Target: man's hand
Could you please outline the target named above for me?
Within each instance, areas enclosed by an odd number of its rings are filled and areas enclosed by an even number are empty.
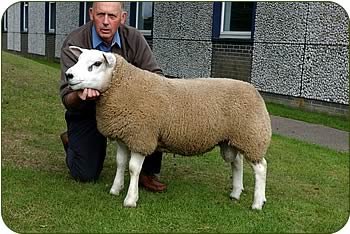
[[[100,95],[99,91],[94,89],[86,88],[83,90],[79,90],[78,89],[77,94],[81,100],[93,100],[97,99]]]

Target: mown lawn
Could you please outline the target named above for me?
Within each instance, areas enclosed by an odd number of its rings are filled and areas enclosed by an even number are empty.
[[[109,143],[108,154],[101,177],[96,183],[78,183],[71,179],[65,166],[63,150],[58,136],[65,129],[64,110],[58,95],[59,68],[3,52],[2,57],[1,92],[1,128],[1,208],[3,220],[8,227],[18,233],[29,232],[57,233],[68,232],[125,232],[155,232],[212,232],[216,233],[251,232],[293,233],[297,232],[326,233],[338,231],[346,222],[349,215],[349,155],[299,141],[274,135],[266,158],[268,162],[267,202],[262,212],[250,210],[254,186],[251,168],[245,163],[244,181],[245,189],[240,202],[229,200],[230,184],[230,167],[219,157],[218,148],[204,155],[189,158],[180,156],[167,155],[163,157],[162,180],[168,184],[168,190],[164,193],[155,194],[141,189],[139,205],[136,209],[123,209],[122,204],[126,191],[119,197],[112,196],[108,193],[115,174],[114,151],[113,141]]]

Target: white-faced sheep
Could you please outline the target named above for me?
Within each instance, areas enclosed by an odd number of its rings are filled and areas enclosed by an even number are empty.
[[[135,207],[138,199],[138,183],[139,175],[145,156],[149,155],[155,151],[170,152],[183,155],[192,155],[204,153],[219,145],[222,157],[227,161],[231,162],[233,182],[233,187],[230,197],[239,199],[243,188],[243,155],[253,168],[255,177],[255,189],[252,209],[261,209],[266,200],[265,192],[267,165],[264,156],[269,146],[271,138],[271,122],[263,100],[259,93],[251,84],[237,80],[217,78],[197,79],[168,79],[164,77],[138,68],[130,64],[119,55],[95,50],[88,50],[77,47],[71,46],[70,50],[79,57],[78,62],[66,71],[66,75],[70,87],[75,90],[87,88],[97,89],[101,92],[101,96],[96,102],[96,116],[98,129],[104,136],[117,140],[117,171],[110,193],[118,195],[124,186],[124,173],[129,159],[130,182],[124,206]]]

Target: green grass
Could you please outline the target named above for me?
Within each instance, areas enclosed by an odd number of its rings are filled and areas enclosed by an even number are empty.
[[[240,202],[230,201],[229,194],[231,185],[229,165],[223,162],[216,149],[202,156],[186,157],[167,155],[163,157],[162,180],[168,184],[168,190],[164,193],[156,194],[141,189],[139,204],[136,209],[124,209],[122,203],[127,191],[117,198],[108,194],[115,173],[114,144],[109,142],[108,153],[100,179],[95,183],[79,183],[70,178],[65,165],[63,151],[58,135],[65,129],[64,110],[58,95],[59,79],[59,69],[2,52],[2,95],[1,196],[1,208],[3,221],[13,230],[18,233],[29,232],[55,233],[70,232],[125,232],[150,232],[154,233],[165,232],[212,232],[216,233],[251,232],[299,233],[303,232],[322,233],[336,232],[345,224],[349,215],[349,155],[318,146],[279,136],[273,136],[271,146],[266,157],[268,162],[267,203],[261,212],[251,210],[254,183],[251,168],[245,163],[244,177],[245,189]],[[126,185],[130,178],[126,175]]]
[[[267,108],[270,114],[273,115],[289,118],[298,120],[310,123],[323,125],[349,132],[349,118],[345,116],[336,116],[324,113],[313,112],[309,112],[298,108],[293,108],[284,106],[284,105],[272,103],[267,103]]]

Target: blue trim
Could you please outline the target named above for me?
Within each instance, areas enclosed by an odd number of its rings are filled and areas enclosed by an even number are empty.
[[[213,20],[212,27],[212,37],[215,38],[219,38],[220,36],[220,32],[221,18],[222,2],[214,2],[213,5],[213,13],[212,22]]]
[[[79,13],[79,26],[82,26],[84,23],[84,13],[85,15],[84,8],[84,2],[80,2]]]
[[[135,27],[136,27],[136,10],[137,2],[130,2],[130,9],[129,14],[130,12],[129,19],[130,19],[129,22],[130,26]]]

